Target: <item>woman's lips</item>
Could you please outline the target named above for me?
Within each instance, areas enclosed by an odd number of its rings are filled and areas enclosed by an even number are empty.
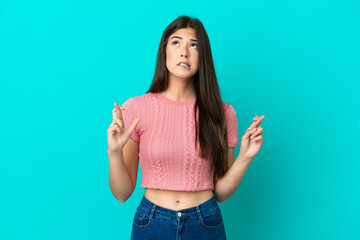
[[[178,65],[178,66],[186,69],[190,69],[191,68],[183,65]]]

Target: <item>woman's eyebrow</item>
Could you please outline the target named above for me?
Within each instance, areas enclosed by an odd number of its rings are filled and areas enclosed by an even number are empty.
[[[176,38],[183,39],[182,37],[178,36],[174,36],[170,39]],[[189,40],[197,42],[197,40],[195,39],[191,39]]]

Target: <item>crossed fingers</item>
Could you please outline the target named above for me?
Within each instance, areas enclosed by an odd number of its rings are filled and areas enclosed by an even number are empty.
[[[124,125],[123,121],[123,117],[121,112],[122,111],[120,110],[125,108],[120,105],[120,106],[116,103],[114,103],[115,108],[112,110],[113,114],[113,121],[117,123],[121,129]]]
[[[250,129],[256,128],[255,132],[254,132],[251,134],[250,139],[253,139],[259,135],[261,136],[261,134],[263,131],[263,130],[260,126],[261,122],[265,117],[263,114],[261,117],[255,116],[253,119],[254,121],[249,128]]]

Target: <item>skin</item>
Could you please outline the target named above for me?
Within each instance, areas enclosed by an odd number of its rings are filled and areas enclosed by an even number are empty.
[[[195,90],[193,82],[193,76],[197,73],[198,69],[199,60],[199,56],[197,48],[197,42],[192,40],[197,40],[195,30],[191,28],[184,29],[180,29],[176,31],[169,37],[168,42],[166,48],[166,65],[168,69],[169,75],[169,85],[167,89],[161,93],[166,97],[172,100],[177,101],[185,101],[196,97]],[[182,66],[178,66],[178,62],[186,62],[190,64],[190,70]]]
[[[209,199],[215,194],[218,201],[220,202],[224,201],[234,193],[239,185],[245,173],[248,166],[259,150],[263,143],[262,132],[264,131],[260,125],[265,116],[255,116],[252,123],[241,138],[240,153],[234,163],[234,148],[229,148],[229,168],[226,175],[220,179],[215,175],[215,191],[210,189],[202,191],[192,192],[163,190],[146,188],[144,193],[146,198],[160,206],[175,210],[183,209],[199,205]],[[166,50],[166,63],[169,73],[169,85],[167,89],[160,93],[170,99],[176,101],[186,101],[196,97],[193,81],[193,77],[198,70],[199,59],[199,55],[196,47],[197,43],[191,39],[197,40],[195,29],[189,28],[184,29],[180,29],[173,33],[169,38]],[[140,119],[135,119],[129,128],[125,129],[122,119],[121,109],[125,109],[120,105],[114,103],[115,107],[113,110],[113,121],[114,125],[109,127],[121,133],[117,140],[108,140],[110,150],[110,141],[112,149],[123,148],[128,140],[132,144],[138,144],[129,138]],[[190,68],[186,68],[176,65],[180,62],[186,62],[190,64]],[[252,128],[256,128],[255,132],[251,132]]]

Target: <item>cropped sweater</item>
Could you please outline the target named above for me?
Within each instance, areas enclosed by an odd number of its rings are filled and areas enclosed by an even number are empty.
[[[143,95],[129,98],[121,105],[125,108],[122,112],[125,128],[129,127],[135,118],[141,118],[130,137],[133,140],[139,143],[139,155],[142,179],[141,188],[148,188],[183,191],[197,191],[209,189],[214,190],[214,171],[210,172],[211,166],[211,161],[199,157],[200,150],[199,143],[195,149],[195,131],[194,108],[196,98],[185,101],[174,101],[164,96],[160,93],[152,93],[150,92]],[[227,127],[228,147],[236,147],[239,141],[236,112],[231,105],[223,102]]]

